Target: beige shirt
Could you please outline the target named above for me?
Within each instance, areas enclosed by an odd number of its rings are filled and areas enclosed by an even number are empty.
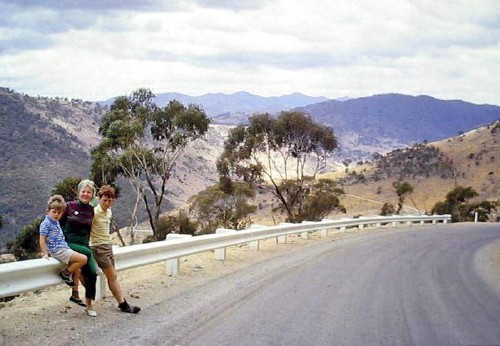
[[[110,234],[110,229],[112,217],[112,213],[111,209],[104,211],[100,204],[94,208],[94,215],[90,237],[90,245],[112,244],[112,238]]]

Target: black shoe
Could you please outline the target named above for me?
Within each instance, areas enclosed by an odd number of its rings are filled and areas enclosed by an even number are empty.
[[[74,286],[74,282],[72,276],[72,274],[64,270],[62,270],[59,274],[59,275],[68,286]]]
[[[70,301],[79,305],[79,306],[86,307],[86,304],[80,299],[76,297],[72,296],[69,299]]]
[[[120,311],[128,313],[133,313],[135,314],[141,311],[142,310],[138,307],[129,305],[127,301],[125,299],[124,302],[120,303],[117,307],[121,310]]]

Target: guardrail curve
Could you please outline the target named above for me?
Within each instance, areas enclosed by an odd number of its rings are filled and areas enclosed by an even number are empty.
[[[239,231],[221,228],[217,229],[215,234],[204,235],[195,237],[172,234],[167,235],[167,241],[161,241],[144,244],[132,245],[114,249],[114,253],[117,271],[128,269],[164,261],[166,265],[166,273],[170,275],[177,275],[179,271],[179,259],[185,256],[207,251],[215,250],[215,258],[219,260],[226,260],[226,248],[235,245],[249,243],[251,248],[255,250],[259,250],[259,241],[271,238],[276,238],[278,243],[286,243],[286,235],[299,234],[306,239],[310,232],[320,231],[326,238],[331,231],[344,232],[350,227],[355,227],[362,229],[367,226],[381,227],[384,223],[396,228],[401,222],[410,225],[416,223],[422,224],[429,223],[446,223],[451,220],[451,215],[445,215],[427,215],[385,216],[346,218],[336,220],[326,219],[317,222],[307,221],[295,224],[287,223],[271,226],[253,225],[247,229]],[[52,257],[48,259],[38,259],[0,264],[0,298],[7,297],[64,283],[57,274],[64,265]],[[99,273],[96,299],[101,299],[107,295],[104,273]]]

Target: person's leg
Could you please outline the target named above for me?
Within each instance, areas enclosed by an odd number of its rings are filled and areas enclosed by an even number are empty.
[[[77,252],[73,247],[74,244],[69,244],[70,248],[60,254],[62,256],[67,256],[66,259],[61,258],[60,260],[68,264],[67,268],[64,270],[66,275],[70,275],[72,280],[72,284],[70,285],[72,290],[71,296],[69,298],[70,301],[79,305],[85,307],[85,303],[79,298],[79,292],[78,287],[80,280],[80,268],[82,265],[82,261],[84,265],[87,260],[86,256],[82,254]]]
[[[97,315],[94,309],[92,304],[95,299],[96,293],[96,287],[97,275],[92,272],[92,266],[87,263],[82,269],[82,274],[83,284],[85,288],[85,297],[86,311],[89,316],[96,317]],[[91,257],[90,262],[93,262],[93,259]]]
[[[117,279],[117,273],[116,273],[114,257],[112,248],[112,244],[99,244],[91,247],[94,255],[94,258],[97,263],[106,276],[108,282],[108,286],[118,303],[118,308],[123,312],[134,313],[138,313],[141,309],[138,307],[129,305],[125,299],[124,299],[122,291]]]
[[[71,273],[73,273],[77,271],[87,263],[87,257],[84,255],[78,252],[73,252],[73,253],[70,259],[67,270]]]
[[[123,303],[124,301],[123,295],[119,284],[117,278],[117,274],[115,269],[113,266],[109,266],[108,268],[102,269],[107,279],[109,288],[118,303]]]
[[[81,272],[83,284],[85,288],[85,297],[90,299],[95,300],[96,290],[97,275],[95,267],[96,267],[94,260],[91,257],[89,261],[86,265],[82,267]]]
[[[73,271],[75,271],[75,264],[72,264],[72,261],[79,260],[77,261],[86,260],[84,255],[82,259],[80,256],[75,256],[75,251],[69,248],[62,248],[52,253],[52,256],[61,262],[66,264],[68,266],[59,272],[59,275],[68,286],[74,286],[74,283],[72,275]]]
[[[109,287],[118,303],[118,307],[122,312],[131,313],[137,313],[141,311],[140,307],[130,305],[123,296],[120,285],[119,285],[116,272],[114,265],[107,268],[102,272],[105,272],[108,282]]]
[[[96,265],[91,249],[88,247],[83,245],[71,243],[69,245],[71,249],[82,254],[87,257],[87,262],[81,269],[81,275],[77,275],[76,282],[83,281],[85,289],[85,294],[87,309],[87,313],[92,316],[95,316],[95,311],[94,314],[89,313],[89,311],[93,311],[92,306],[92,301],[95,300],[96,290],[96,284],[97,278]],[[73,298],[74,291],[72,291],[72,296]],[[74,286],[73,288],[78,288],[78,286]],[[74,301],[71,297],[70,301]]]
[[[86,308],[86,304],[80,299],[79,294],[79,286],[81,274],[80,269],[79,269],[74,272],[73,273],[73,279],[74,285],[72,288],[72,293],[69,299],[70,301],[79,305]]]
[[[105,274],[108,281],[108,285],[115,298],[119,304],[118,307],[122,312],[133,313],[137,313],[141,311],[140,307],[129,305],[123,296],[122,291],[117,279],[117,274],[115,269],[113,265],[105,267],[105,269],[101,268]]]

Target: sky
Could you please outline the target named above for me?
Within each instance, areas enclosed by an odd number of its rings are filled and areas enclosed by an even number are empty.
[[[324,96],[330,98],[371,96],[375,94],[396,93],[411,95],[428,95],[441,99],[458,99],[479,104],[500,105],[500,0],[335,0],[162,0],[92,0],[80,1],[58,0],[0,0],[0,86],[33,96],[65,97],[97,102],[121,95],[129,95],[138,88],[147,88],[156,93],[177,92],[193,96],[209,93],[230,94],[243,91],[262,96],[279,96],[298,92],[311,96]]]

